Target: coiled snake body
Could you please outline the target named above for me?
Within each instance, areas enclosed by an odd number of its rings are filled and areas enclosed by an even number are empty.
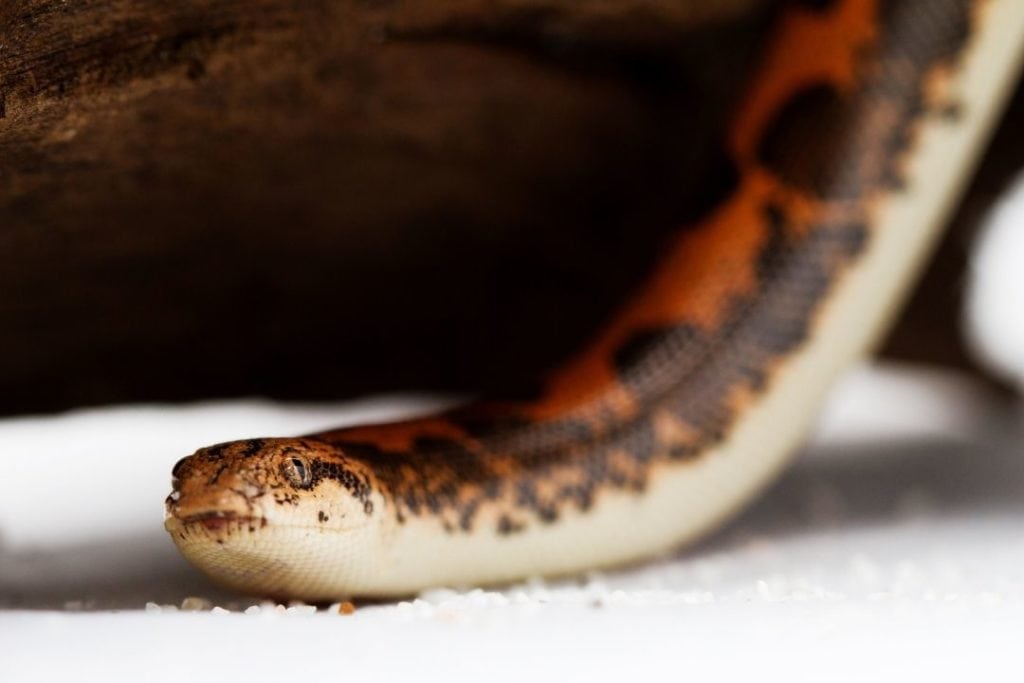
[[[780,18],[731,126],[727,147],[734,168],[732,193],[698,224],[682,226],[642,290],[572,361],[548,378],[543,395],[533,401],[484,401],[443,414],[400,423],[341,429],[299,438],[260,438],[203,448],[175,465],[173,491],[167,501],[166,528],[183,553],[213,578],[241,591],[310,600],[405,594],[430,586],[492,583],[618,564],[670,549],[699,535],[739,507],[777,472],[804,431],[829,381],[877,338],[942,223],[1017,72],[1024,40],[1024,4],[1016,0],[838,0],[794,3]]]

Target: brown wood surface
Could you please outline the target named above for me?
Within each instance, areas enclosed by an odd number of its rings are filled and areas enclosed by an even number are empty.
[[[290,398],[337,398],[390,389],[514,390],[578,346],[629,292],[655,260],[664,236],[713,201],[722,174],[720,134],[776,3],[759,0],[721,2],[518,0],[287,1],[283,0],[7,0],[0,4],[0,413],[21,413],[103,403],[261,394]]]

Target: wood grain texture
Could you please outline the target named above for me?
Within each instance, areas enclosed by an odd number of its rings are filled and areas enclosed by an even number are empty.
[[[0,412],[25,412],[101,402],[251,394],[329,398],[398,387],[478,388],[482,384],[509,385],[571,350],[643,275],[665,235],[716,180],[706,174],[725,112],[757,44],[765,12],[738,13],[741,3],[685,13],[672,2],[289,2],[282,0],[117,0],[101,3],[15,0],[0,7]],[[623,31],[610,31],[610,19],[622,20]]]
[[[714,3],[625,0],[579,3],[566,0],[291,2],[281,0],[116,0],[101,3],[9,0],[0,9],[0,413],[16,413],[111,402],[260,394],[294,398],[335,398],[395,388],[511,391],[576,348],[641,281],[670,231],[713,196],[723,170],[716,154],[723,126],[774,4],[757,0]]]

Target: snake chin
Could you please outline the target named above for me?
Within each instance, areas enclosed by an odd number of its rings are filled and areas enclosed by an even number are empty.
[[[381,529],[367,521],[352,526],[311,525],[291,523],[285,519],[225,515],[209,512],[180,516],[167,515],[165,527],[180,552],[215,583],[242,594],[277,599],[301,599],[311,602],[324,602],[360,594],[382,570],[375,558],[381,557]],[[337,571],[321,572],[317,567],[335,567]]]

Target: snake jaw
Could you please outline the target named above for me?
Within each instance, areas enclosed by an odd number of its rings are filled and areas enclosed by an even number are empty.
[[[182,525],[200,524],[209,531],[218,531],[233,525],[255,527],[261,527],[266,525],[266,519],[260,516],[239,515],[232,512],[220,510],[193,514],[180,518]]]
[[[176,542],[188,540],[192,542],[202,539],[220,546],[237,538],[250,535],[268,526],[268,521],[258,506],[238,496],[228,497],[222,496],[211,497],[171,501],[169,497],[164,527]]]
[[[166,516],[177,518],[184,524],[203,523],[209,528],[233,522],[260,520],[264,517],[254,499],[260,495],[252,496],[248,495],[246,490],[233,487],[221,487],[197,490],[193,487],[184,491],[178,481],[166,501]]]

